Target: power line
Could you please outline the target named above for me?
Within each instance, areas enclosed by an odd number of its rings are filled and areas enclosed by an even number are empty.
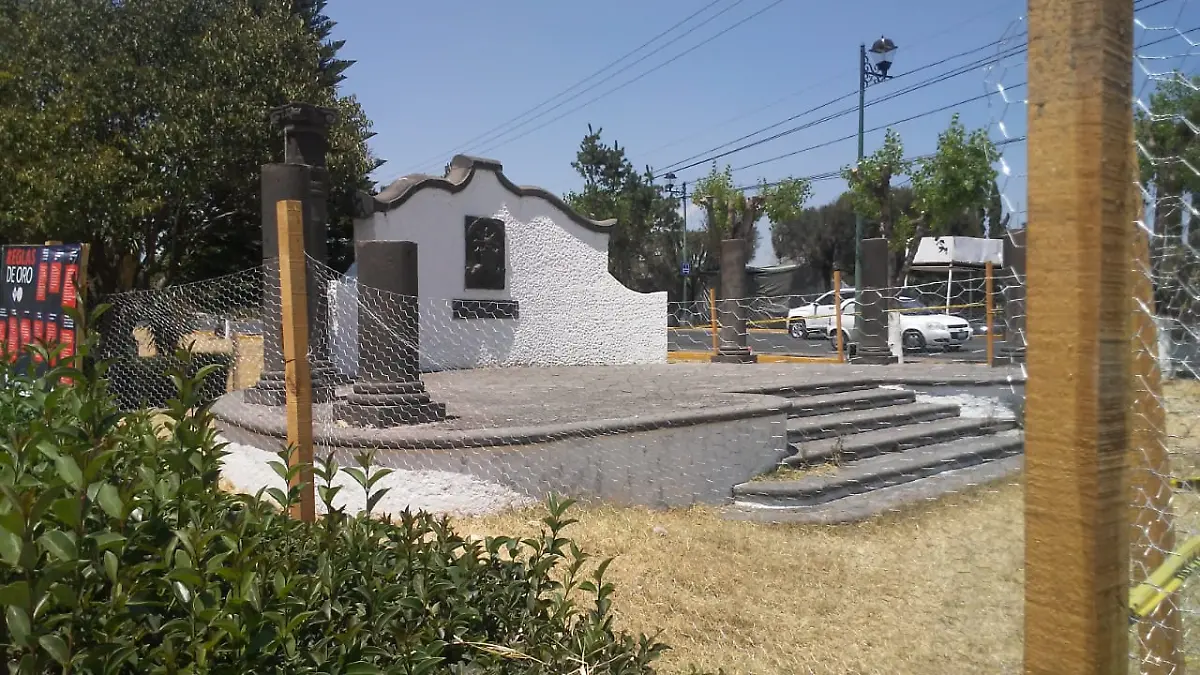
[[[843,79],[839,74],[831,76],[793,92],[772,102],[749,111],[742,112],[732,117],[647,151],[644,156],[652,157],[656,153],[680,144],[714,129],[721,128],[771,108],[832,81]],[[917,38],[914,43],[919,45],[942,36],[989,15],[1005,9],[1001,6],[994,6],[931,34]],[[994,45],[1002,41],[998,40],[982,47],[967,51],[904,73],[896,78],[919,71]]]
[[[857,111],[857,107],[848,108],[820,119],[794,127],[766,138],[746,144],[728,152],[712,155],[708,154],[725,148],[827,107],[832,104],[853,96],[858,93],[856,89],[848,93],[827,101],[802,112],[763,128],[673,163],[661,169],[659,173],[685,170],[797,132],[841,117]],[[868,102],[864,107],[874,105],[969,72],[978,67],[994,63],[1019,53],[1024,49],[993,56],[957,67],[947,72]],[[996,45],[999,41],[994,42],[925,65],[904,74],[910,74],[943,64],[953,59]],[[702,158],[690,164],[686,163]]]
[[[1163,42],[1183,37],[1191,33],[1200,31],[1200,26],[1184,31],[1180,31],[1176,28],[1174,34],[1143,44],[1135,46],[1135,57],[1136,55],[1136,50],[1142,49],[1159,44]]]
[[[833,120],[857,112],[857,105],[830,114],[818,119],[798,125],[764,138],[749,142],[726,151],[702,157],[698,154],[664,168],[660,173],[668,171],[681,171],[699,166],[778,139],[792,134]],[[865,103],[863,107],[869,107],[929,87],[970,72],[981,66],[996,63],[1026,51],[1027,47],[1022,43],[998,55],[975,61],[882,96]],[[792,118],[799,117],[847,97],[843,96],[837,99],[831,100]],[[736,140],[742,140],[758,134],[761,130]],[[731,142],[719,147],[727,147]],[[767,129],[780,125],[776,124]]]
[[[768,11],[784,2],[784,0],[774,0],[770,4],[671,58],[583,103],[570,109],[540,125],[508,139],[495,144],[481,151],[480,154],[487,153],[542,129],[557,121],[602,99],[636,82],[685,56]]]
[[[802,177],[798,180],[813,182],[840,178],[843,170],[839,169]],[[759,189],[763,187],[772,187],[780,184],[789,179],[780,180],[734,188],[742,192]],[[999,147],[1026,141],[1025,135],[992,142],[994,146]],[[933,158],[937,153],[927,153],[925,154],[905,158],[901,161],[910,162]]]
[[[713,0],[706,5],[647,40],[640,45],[565,89],[518,115],[460,144],[459,147],[467,146],[496,132],[540,109],[622,62],[693,19],[714,6],[727,0]],[[432,161],[445,157],[447,153],[442,153],[417,163],[417,168],[423,167]],[[724,11],[731,9],[745,0],[739,0]]]
[[[973,102],[985,99],[999,92],[991,91],[985,93],[917,114],[866,130],[863,133],[869,133],[882,130],[958,107]],[[816,144],[799,150],[790,152],[735,168],[733,171],[740,171],[794,156],[799,154],[856,138],[857,133]],[[1026,82],[1022,82],[1007,88],[1014,89],[1024,86]]]
[[[769,131],[827,107],[858,94],[858,88],[846,93],[798,113],[789,118],[783,119],[771,125],[765,126],[730,141],[702,151],[666,166],[659,173],[674,171],[682,171],[697,165],[679,166],[698,157],[705,157],[699,163],[705,163],[726,156],[726,154],[708,156],[708,154],[729,147],[734,144],[759,135],[764,132]],[[964,66],[955,66],[951,72],[944,73],[940,76],[924,80],[924,82],[912,85],[908,88],[870,102],[866,106],[907,94],[923,87],[922,85],[930,86],[941,82],[952,77],[957,77],[978,67],[1005,59],[1015,54],[1015,52],[1001,55],[992,55],[985,59],[974,61]],[[896,79],[935,67],[984,49],[995,46],[1004,41],[996,40],[982,46],[967,50],[918,67],[894,77]],[[766,139],[761,140],[767,142],[813,126],[815,124],[809,124],[796,127]],[[817,124],[821,124],[854,112],[859,109],[855,107],[846,109],[827,118],[822,118]],[[745,146],[751,148],[755,146],[750,144]],[[745,147],[735,150],[739,151],[745,149]]]

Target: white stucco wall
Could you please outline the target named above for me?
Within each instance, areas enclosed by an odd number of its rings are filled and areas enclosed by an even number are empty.
[[[421,189],[398,207],[355,222],[355,240],[415,241],[418,245],[419,267],[421,368],[427,371],[492,366],[527,365],[590,365],[660,363],[666,360],[667,293],[641,294],[628,289],[608,273],[608,235],[577,225],[551,203],[537,197],[513,195],[491,171],[479,169],[464,190],[453,194],[436,188]],[[505,224],[507,278],[504,290],[465,290],[464,285],[464,224],[466,216],[500,218]],[[335,352],[344,352],[337,360],[342,372],[353,373],[356,326],[353,294],[342,291],[335,310]],[[454,320],[450,301],[457,299],[518,301],[520,318]]]

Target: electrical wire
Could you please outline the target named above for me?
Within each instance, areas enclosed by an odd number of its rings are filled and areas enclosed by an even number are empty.
[[[541,125],[495,144],[481,151],[480,154],[485,154],[542,129],[557,121],[602,99],[632,84],[706,45],[784,2],[784,0],[774,0],[770,4],[671,58],[612,88],[552,118]]]
[[[857,106],[853,106],[800,125],[795,126],[767,137],[746,143],[726,151],[702,157],[695,155],[687,159],[695,159],[695,161],[671,165],[663,169],[660,174],[669,171],[681,171],[696,167],[779,139],[792,134],[857,112]],[[884,95],[865,103],[864,108],[894,99],[945,81],[972,71],[983,65],[993,64],[1025,52],[1028,48],[1022,43],[999,55],[967,64],[894,92]],[[976,100],[983,97],[977,97],[969,100]]]
[[[727,0],[713,0],[707,4],[644,42],[640,45],[570,86],[522,113],[472,138],[457,145],[457,147],[466,147],[490,136],[514,123],[539,110],[624,61],[716,5]],[[417,163],[415,168],[421,168],[454,152],[453,149],[440,153]],[[741,4],[744,0],[737,0],[735,3],[708,20],[715,18],[725,12]],[[695,26],[680,38],[704,25]],[[642,60],[651,56],[659,50],[644,56]]]
[[[1000,92],[991,91],[985,93],[907,117],[887,124],[864,130],[864,134],[886,129],[918,119],[942,112],[970,103],[988,98]],[[799,150],[786,153],[738,167],[733,169],[735,172],[773,162],[841,142],[857,138],[857,133],[819,143]],[[1010,90],[1025,86],[1025,81],[1006,88]]]
[[[840,178],[842,174],[842,169],[801,177],[798,180],[813,182]],[[760,189],[764,187],[772,187],[792,179],[784,179],[780,180],[734,188],[742,192]],[[993,142],[993,146],[1000,147],[1026,141],[1026,136],[1020,136]],[[937,153],[928,153],[921,155],[908,157],[901,160],[907,162],[918,161],[934,157]]]
[[[807,128],[818,125],[857,111],[857,106],[849,108],[815,121],[798,126],[754,143],[747,144],[727,153],[715,155],[710,154],[820,110],[833,104],[854,96],[859,92],[854,90],[772,124],[685,158],[663,167],[658,173],[662,173],[685,170],[751,147],[783,137]],[[995,55],[955,68],[947,72],[866,103],[864,107],[895,98],[967,73],[977,68],[994,63],[1024,51],[1023,49]],[[944,64],[952,60],[995,46],[1004,40],[998,40],[924,65],[896,76],[892,80]],[[698,163],[682,165],[702,157]]]
[[[651,157],[664,150],[674,147],[714,129],[723,128],[728,125],[769,109],[828,83],[842,79],[841,75],[835,74],[793,92],[772,102],[749,111],[745,111],[715,124],[646,151],[645,155]],[[1003,6],[994,6],[931,34],[916,38],[913,44],[920,45],[952,32],[979,19],[1005,9]],[[896,76],[898,78],[929,68],[997,44],[1003,40],[999,40],[988,44],[906,72]],[[1015,36],[1005,39],[1015,39]],[[793,116],[788,121],[797,117]]]

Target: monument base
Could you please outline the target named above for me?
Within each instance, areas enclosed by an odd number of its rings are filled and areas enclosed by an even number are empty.
[[[734,348],[721,347],[709,360],[713,363],[734,363],[743,364],[758,363],[757,355],[753,354],[748,347]]]
[[[856,364],[879,365],[888,365],[897,364],[899,360],[888,348],[870,347],[858,348],[855,359]]]
[[[281,406],[286,404],[286,385],[284,372],[264,372],[257,383],[252,387],[246,390],[245,395],[246,402],[257,405]],[[332,378],[333,368],[328,368],[329,373],[325,374],[326,369],[314,370],[312,380],[312,395],[314,404],[328,403],[334,399],[335,393]]]
[[[1003,365],[1015,365],[1024,363],[1026,359],[1026,347],[1021,347],[1001,346],[997,351],[994,361],[994,365],[998,366]]]
[[[357,383],[344,400],[337,401],[333,406],[336,418],[354,426],[370,426],[380,428],[394,427],[442,421],[447,417],[445,404],[434,402],[426,391],[423,382],[417,381],[394,383]]]

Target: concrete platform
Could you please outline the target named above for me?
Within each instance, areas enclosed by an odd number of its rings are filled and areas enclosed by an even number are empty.
[[[334,453],[343,465],[364,449],[377,449],[376,463],[402,469],[451,471],[505,484],[540,499],[551,492],[654,507],[728,503],[734,486],[775,467],[788,453],[788,419],[792,406],[806,405],[795,399],[881,384],[903,384],[942,388],[1023,385],[1020,370],[956,364],[880,366],[777,364],[682,364],[618,367],[499,368],[435,373],[422,377],[432,398],[446,404],[449,419],[436,423],[381,429],[351,427],[335,418],[333,404],[316,406],[314,430],[318,456]],[[240,391],[224,396],[213,406],[221,431],[229,440],[273,451],[282,447],[286,434],[285,408],[246,404]]]

